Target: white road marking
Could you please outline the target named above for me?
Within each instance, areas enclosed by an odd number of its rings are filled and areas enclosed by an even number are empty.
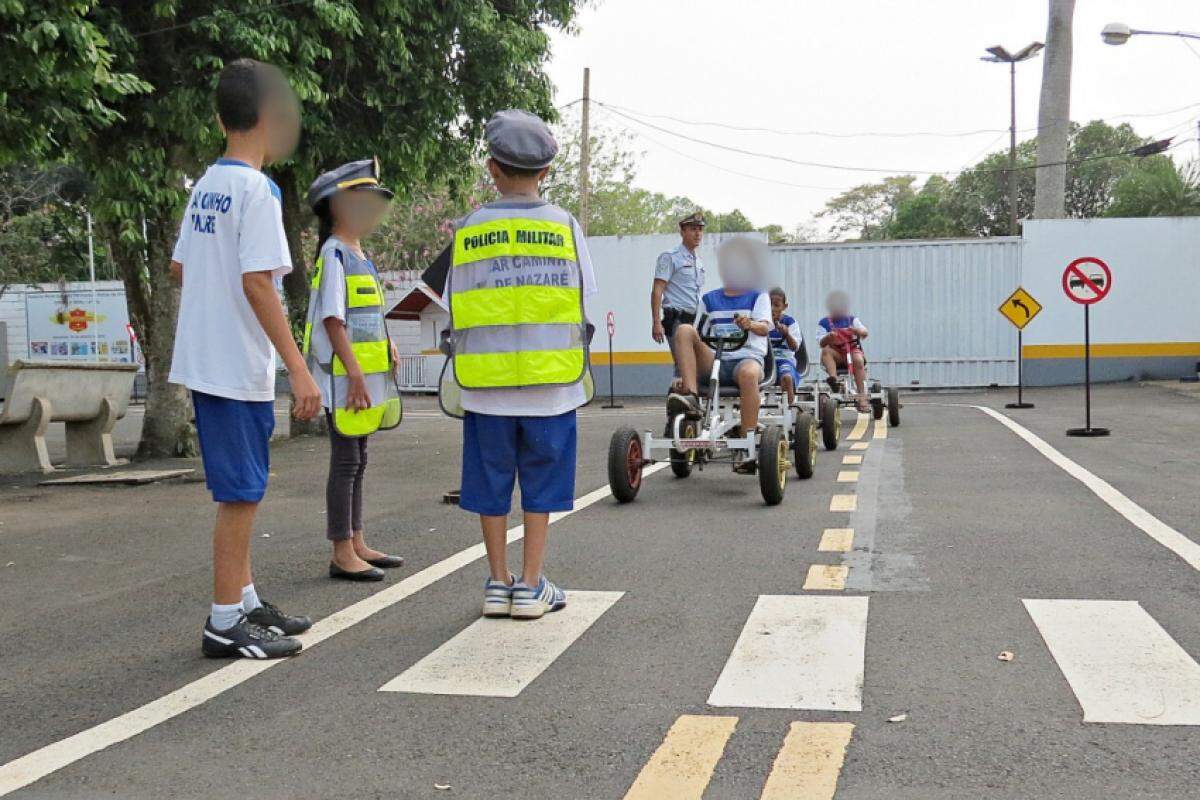
[[[875,421],[873,436],[874,439],[878,440],[887,438],[888,432],[886,420],[879,419]]]
[[[1083,709],[1084,722],[1159,725],[1200,725],[1200,667],[1136,601],[1122,601],[1025,599],[1024,604]]]
[[[869,442],[856,442],[851,445],[851,450],[866,450],[869,446]]]
[[[1200,570],[1200,543],[1193,541],[1161,521],[1108,483],[1057,450],[1035,434],[1006,416],[990,408],[976,405],[968,406],[981,411],[1003,424],[1053,463],[1078,480],[1104,502],[1153,539],[1173,552],[1196,570]]]
[[[842,465],[861,465],[863,462],[863,456],[859,455],[845,455],[842,460]]]
[[[546,615],[535,622],[480,618],[458,634],[380,688],[380,692],[407,692],[420,694],[516,697],[546,669],[625,593],[620,592],[568,590],[568,604],[564,609]]]
[[[859,471],[855,470],[841,470],[837,476],[837,482],[842,483],[853,483],[858,481],[859,475]]]
[[[857,495],[850,495],[837,494],[832,496],[829,510],[832,512],[852,512],[856,510],[857,506]]]
[[[864,596],[760,595],[707,702],[713,706],[852,711],[861,711],[868,598]]]
[[[0,797],[9,794],[92,754],[137,735],[204,703],[245,682],[283,661],[242,660],[234,662],[140,707],[34,751],[0,766]],[[319,621],[306,633],[300,636],[307,649],[355,625],[485,556],[485,546],[481,543],[467,548]],[[582,510],[611,495],[606,485],[576,499],[573,511],[550,514],[551,523]],[[508,530],[508,543],[523,539],[523,525]],[[665,468],[667,463],[647,466],[642,475],[647,476]]]

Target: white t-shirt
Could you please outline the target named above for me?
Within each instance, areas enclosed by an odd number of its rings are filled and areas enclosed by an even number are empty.
[[[461,390],[461,401],[463,409],[474,413],[503,416],[556,416],[577,408],[587,402],[585,389],[582,381],[572,385],[561,387],[529,387],[513,389]],[[584,298],[597,292],[594,270],[583,232],[577,221],[572,217],[571,224],[582,276],[582,287]],[[544,201],[523,204],[525,208],[545,205]],[[501,200],[493,205],[510,207],[511,201]],[[519,202],[514,207],[523,207]]]
[[[276,284],[292,267],[283,224],[279,189],[265,174],[241,162],[222,158],[210,167],[193,188],[172,258],[183,265],[182,291],[169,381],[199,392],[245,401],[273,401],[275,397],[274,352],[269,338],[255,316],[242,288],[242,274],[254,272],[273,272]]]

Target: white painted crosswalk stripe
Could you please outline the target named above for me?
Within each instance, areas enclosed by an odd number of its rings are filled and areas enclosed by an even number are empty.
[[[764,595],[759,597],[708,700],[711,706],[861,711],[868,597],[790,595]]]
[[[623,592],[591,591],[567,591],[568,605],[561,611],[550,613],[535,622],[480,618],[454,637],[380,688],[383,692],[404,692],[430,694],[505,697],[516,697],[550,665],[622,596]]]
[[[1082,708],[1084,722],[1159,725],[1200,725],[1200,667],[1136,601],[1122,601],[1025,599],[1024,604]]]

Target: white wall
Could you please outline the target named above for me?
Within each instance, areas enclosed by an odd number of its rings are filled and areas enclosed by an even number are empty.
[[[1061,277],[1067,265],[1078,257],[1093,256],[1105,261],[1112,273],[1112,291],[1091,309],[1091,334],[1093,343],[1200,343],[1200,221],[1198,217],[1166,218],[1067,220],[1026,220],[1023,233],[1022,284],[1045,308],[1025,330],[1025,345],[1083,343],[1083,307],[1069,300],[1063,293]]]

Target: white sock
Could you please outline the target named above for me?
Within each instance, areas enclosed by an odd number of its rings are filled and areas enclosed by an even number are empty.
[[[239,620],[243,613],[243,606],[239,603],[225,605],[213,603],[211,607],[210,618],[212,627],[219,631],[228,629],[234,626]]]
[[[258,608],[263,607],[253,583],[250,583],[242,589],[242,599],[241,608],[247,614]]]

